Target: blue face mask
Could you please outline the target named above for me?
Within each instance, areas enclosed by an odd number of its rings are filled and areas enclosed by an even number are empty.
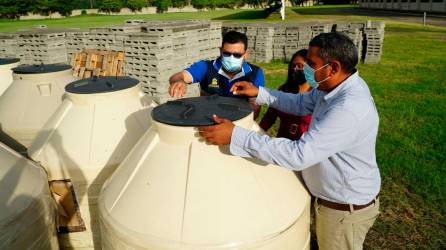
[[[315,72],[329,65],[328,63],[318,69],[315,70],[305,63],[304,66],[304,74],[307,81],[311,87],[316,88],[317,88],[319,84],[331,78],[332,77],[328,77],[323,80],[319,81],[316,81],[314,76]]]
[[[232,73],[236,72],[240,70],[243,62],[243,57],[239,58],[235,58],[232,54],[231,56],[223,56],[221,57],[221,61],[223,66],[227,71]]]

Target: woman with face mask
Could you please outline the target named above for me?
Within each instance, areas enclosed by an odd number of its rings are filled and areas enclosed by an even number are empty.
[[[295,140],[299,139],[303,133],[307,131],[311,120],[311,115],[303,116],[297,116],[284,113],[270,107],[265,114],[260,123],[261,128],[266,131],[272,127],[278,117],[280,120],[280,126],[276,137],[281,137]],[[303,49],[296,52],[291,59],[288,66],[288,74],[286,82],[278,88],[280,91],[291,93],[303,93],[310,90],[311,86],[307,82],[304,73],[304,65],[308,50]]]

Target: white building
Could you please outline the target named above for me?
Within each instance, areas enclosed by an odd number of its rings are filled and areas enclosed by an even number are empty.
[[[392,10],[407,11],[434,12],[441,13],[446,13],[446,0],[359,0],[359,5],[361,8],[380,9]]]

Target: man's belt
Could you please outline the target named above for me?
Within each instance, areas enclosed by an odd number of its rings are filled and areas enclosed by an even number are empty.
[[[323,206],[333,209],[343,211],[349,211],[351,210],[350,206],[352,206],[353,210],[358,210],[363,209],[375,203],[376,199],[378,199],[378,196],[375,196],[377,197],[368,203],[363,205],[359,205],[351,204],[353,205],[347,204],[343,204],[329,201],[319,198],[317,198],[317,203]]]

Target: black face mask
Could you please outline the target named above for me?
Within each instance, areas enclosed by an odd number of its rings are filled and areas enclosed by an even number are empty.
[[[306,77],[305,79],[304,71],[302,70],[297,70],[292,73],[293,82],[298,83],[296,84],[300,85],[306,82]]]

